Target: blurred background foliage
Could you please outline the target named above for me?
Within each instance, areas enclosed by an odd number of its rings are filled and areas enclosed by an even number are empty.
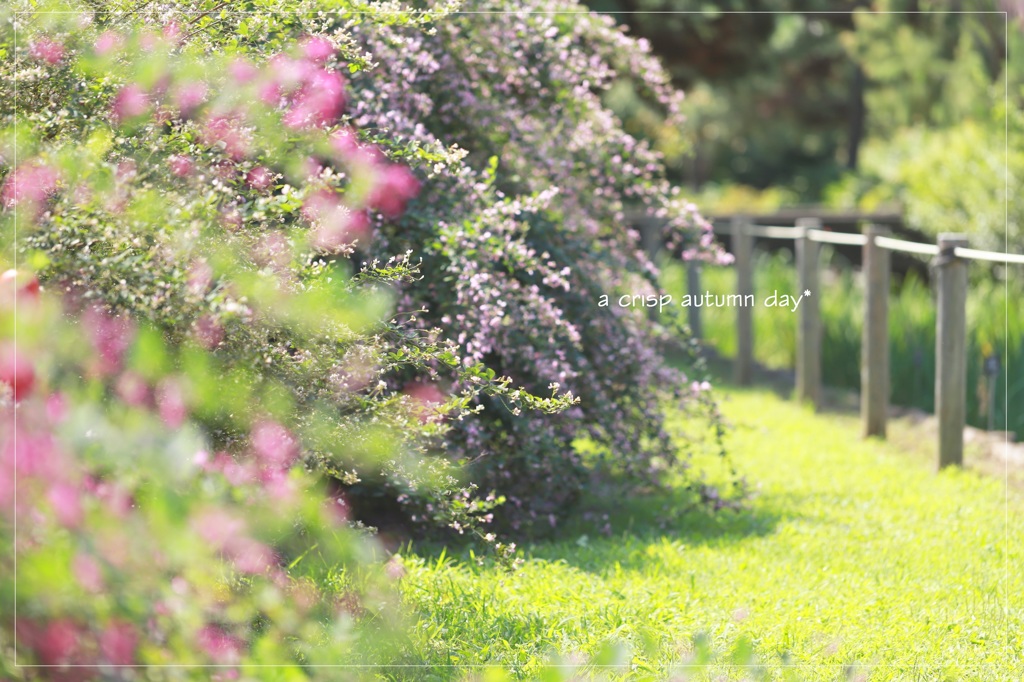
[[[630,32],[645,38],[687,96],[682,112],[689,118],[682,132],[666,124],[622,86],[611,93],[611,103],[633,133],[650,138],[667,157],[672,174],[706,215],[756,214],[811,207],[858,213],[901,213],[910,240],[934,239],[940,232],[966,232],[974,248],[1020,253],[1024,248],[1020,196],[1024,189],[1024,152],[1020,143],[1024,122],[1023,3],[1006,0],[734,0],[712,3],[695,0],[590,0],[591,8],[612,14]],[[1008,409],[1024,392],[1019,299],[1024,292],[1020,270],[972,262],[969,301],[969,423],[1024,433],[1022,416]],[[891,327],[893,404],[933,409],[935,307],[925,267],[908,274],[906,263],[894,263]],[[858,388],[862,290],[851,261],[827,248],[823,257],[824,379],[829,386]],[[757,360],[770,368],[792,368],[795,357],[795,328],[788,312],[758,309],[755,326]],[[756,268],[756,291],[787,291],[796,286],[789,245],[761,241]],[[728,357],[736,348],[734,313],[710,309],[703,311],[706,342]],[[701,286],[719,294],[734,290],[733,273],[725,268],[707,269]],[[984,359],[998,354],[1004,370],[995,381],[996,406],[981,369]],[[668,291],[685,291],[682,266],[670,265],[662,281]]]
[[[1019,194],[1024,160],[1014,146],[1021,130],[1022,72],[1020,7],[1018,3],[996,0],[842,0],[838,1],[748,0],[709,3],[698,0],[590,0],[590,7],[611,14],[634,34],[645,37],[688,97],[684,109],[689,123],[683,131],[665,128],[654,111],[639,104],[624,85],[609,95],[630,130],[653,138],[667,157],[676,180],[690,187],[695,200],[706,213],[769,212],[779,207],[812,204],[854,210],[904,209],[908,226],[932,235],[944,231],[969,232],[977,247],[1021,249],[1020,207],[1009,201],[1009,235],[1005,234],[1004,201]]]

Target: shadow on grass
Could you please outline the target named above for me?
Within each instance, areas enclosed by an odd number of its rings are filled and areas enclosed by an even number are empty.
[[[543,537],[519,542],[527,560],[563,562],[580,570],[597,574],[612,570],[642,570],[650,560],[647,549],[672,544],[690,547],[731,545],[772,534],[781,522],[805,518],[797,512],[801,501],[793,499],[758,497],[747,501],[742,508],[714,510],[707,506],[694,506],[694,495],[684,490],[669,493],[627,494],[624,487],[607,486],[605,494],[591,493],[576,510],[564,516],[559,524]],[[443,550],[440,544],[417,545],[415,553],[429,560],[438,558]],[[470,546],[454,548],[449,544],[446,553],[468,561]]]
[[[694,505],[695,496],[687,491],[641,495],[617,495],[608,489],[608,495],[593,494],[547,538],[529,545],[528,552],[531,556],[546,560],[560,560],[587,572],[601,572],[612,567],[639,570],[648,560],[644,551],[646,547],[675,543],[691,547],[704,546],[727,546],[772,534],[781,522],[796,519],[798,501],[759,497],[747,500],[740,509],[714,509],[705,505]]]

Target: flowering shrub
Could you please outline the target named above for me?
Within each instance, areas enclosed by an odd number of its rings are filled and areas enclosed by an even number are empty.
[[[386,572],[357,573],[377,550],[347,525],[344,502],[315,476],[291,465],[303,454],[298,436],[279,421],[286,413],[239,412],[224,419],[236,432],[232,446],[216,450],[198,415],[224,409],[222,393],[202,386],[210,371],[223,371],[239,392],[258,388],[259,377],[223,366],[197,343],[173,348],[125,317],[115,317],[90,304],[39,294],[34,281],[7,276],[0,307],[5,340],[0,355],[0,379],[8,388],[0,401],[5,427],[0,440],[0,592],[6,617],[0,629],[4,679],[105,679],[118,675],[116,665],[219,665],[222,678],[238,677],[236,666],[255,664],[291,665],[297,674],[304,663],[373,662],[357,644],[363,636],[380,639],[383,653],[396,617]],[[18,347],[9,342],[17,302]],[[374,613],[381,625],[369,628],[364,612]],[[208,679],[210,672],[187,670],[189,678]],[[13,662],[51,667],[14,669]],[[158,371],[161,365],[178,367],[174,372]]]
[[[665,242],[688,257],[717,258],[706,222],[662,180],[658,155],[624,131],[601,97],[613,81],[627,81],[675,117],[678,98],[644,46],[566,1],[554,7],[574,15],[530,13],[553,8],[527,0],[498,22],[484,14],[450,14],[448,6],[417,13],[343,4],[333,12],[224,12],[215,3],[146,5],[131,14],[93,2],[81,9],[1,14],[0,215],[4,256],[18,264],[1,279],[0,401],[6,427],[0,443],[0,541],[9,547],[0,591],[18,618],[0,628],[5,653],[15,645],[19,662],[100,667],[54,669],[59,677],[88,678],[135,663],[292,664],[377,661],[388,656],[389,580],[402,571],[364,568],[376,545],[353,525],[351,506],[374,494],[389,496],[414,521],[476,533],[508,561],[515,549],[481,527],[499,513],[513,527],[550,522],[579,492],[587,471],[573,444],[582,435],[605,447],[619,469],[650,480],[677,460],[659,412],[665,394],[711,410],[704,386],[663,367],[655,347],[666,332],[635,311],[598,307],[598,296],[652,289],[657,272],[626,225],[626,210],[644,210],[666,220]],[[468,463],[468,485],[451,462]],[[358,646],[369,630],[376,646]]]
[[[515,3],[475,3],[474,12],[448,17],[429,30],[372,23],[359,25],[352,39],[374,62],[352,74],[351,122],[360,129],[386,130],[392,148],[438,150],[419,164],[425,179],[419,197],[400,221],[382,221],[376,248],[388,253],[411,249],[424,256],[424,282],[403,290],[402,308],[427,308],[423,321],[449,331],[465,349],[465,363],[486,363],[534,392],[569,389],[581,403],[556,417],[507,409],[497,400],[483,397],[484,412],[455,426],[448,448],[457,457],[474,462],[473,480],[510,498],[504,514],[515,525],[540,519],[556,525],[558,511],[576,496],[588,474],[572,444],[581,434],[604,446],[626,472],[650,477],[675,460],[675,448],[663,429],[661,410],[666,394],[700,407],[687,377],[664,367],[655,345],[664,332],[635,311],[597,305],[600,294],[649,292],[655,287],[656,268],[640,249],[638,234],[628,227],[627,210],[644,212],[665,220],[663,241],[687,258],[726,259],[712,244],[709,224],[663,178],[660,156],[624,130],[602,98],[613,83],[625,81],[660,107],[677,126],[679,97],[645,44],[624,35],[608,17],[584,13],[574,1],[542,2],[527,0]],[[351,29],[328,20],[322,28],[340,41]]]
[[[416,280],[419,266],[406,253],[352,267],[351,255],[374,235],[371,214],[397,217],[420,188],[408,169],[336,126],[345,108],[345,83],[325,39],[284,37],[273,56],[259,60],[189,41],[189,23],[82,13],[3,16],[4,89],[0,151],[5,171],[0,191],[3,249],[21,262],[2,276],[0,356],[0,542],[5,548],[0,598],[16,619],[0,626],[3,660],[49,666],[47,676],[81,680],[111,674],[111,666],[143,664],[293,665],[372,662],[388,655],[390,595],[379,585],[400,573],[400,566],[366,571],[376,546],[352,527],[346,489],[374,476],[427,521],[486,536],[503,559],[514,551],[477,528],[501,497],[477,498],[442,461],[427,458],[453,420],[472,414],[477,396],[492,396],[520,409],[558,411],[572,403],[571,396],[536,397],[478,364],[462,365],[456,344],[393,313],[394,286]]]
[[[4,21],[5,77],[0,148],[7,171],[1,190],[5,249],[19,251],[24,273],[32,270],[95,341],[90,400],[156,414],[169,430],[192,424],[214,456],[209,466],[234,485],[277,486],[294,462],[323,473],[350,494],[383,486],[411,518],[465,530],[507,498],[502,514],[515,527],[538,520],[555,525],[558,512],[577,495],[587,472],[572,443],[583,434],[602,445],[628,473],[652,478],[676,459],[659,411],[665,394],[707,408],[701,385],[663,367],[654,346],[665,332],[634,311],[596,306],[600,294],[632,293],[655,287],[656,268],[640,251],[636,232],[626,227],[626,211],[640,209],[666,220],[664,241],[687,257],[722,258],[711,246],[710,227],[662,178],[659,156],[624,130],[601,98],[614,81],[627,81],[677,120],[678,96],[644,45],[567,1],[553,7],[572,14],[530,13],[553,8],[524,2],[496,23],[486,14],[449,14],[446,6],[415,14],[384,5],[315,12],[230,14],[213,7],[145,7],[129,16],[94,4],[81,13],[7,15]],[[449,466],[424,454],[443,446],[452,460],[470,463],[472,486],[462,488]],[[237,456],[274,461],[273,474],[237,464]],[[294,442],[281,457],[259,443]],[[122,360],[133,343],[140,349],[138,367]],[[476,498],[475,486],[497,493]],[[10,399],[21,398],[16,376]]]

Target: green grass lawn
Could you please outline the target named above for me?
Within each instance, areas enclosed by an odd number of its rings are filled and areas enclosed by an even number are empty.
[[[856,417],[835,414],[817,415],[761,389],[749,391],[728,390],[721,398],[731,428],[726,440],[735,464],[757,492],[742,512],[672,514],[673,503],[685,497],[650,493],[589,500],[589,509],[609,514],[611,536],[573,520],[557,539],[524,547],[525,565],[514,574],[473,562],[467,552],[453,557],[421,549],[419,556],[407,556],[403,595],[419,616],[412,635],[413,662],[427,667],[406,669],[401,679],[445,679],[566,678],[571,668],[545,668],[546,663],[583,664],[574,674],[585,679],[603,674],[627,679],[1006,680],[1024,678],[1023,553],[1024,504],[1015,488],[1008,497],[1002,480],[959,470],[935,474],[920,453],[906,453],[887,443],[859,440]]]

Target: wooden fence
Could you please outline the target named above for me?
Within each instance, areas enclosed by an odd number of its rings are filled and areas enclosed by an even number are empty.
[[[795,227],[756,224],[750,217],[736,216],[715,231],[730,234],[735,260],[737,295],[753,295],[753,248],[755,239],[794,240],[799,291],[809,290],[813,293],[798,308],[796,368],[796,398],[818,406],[821,401],[821,354],[822,332],[819,299],[819,251],[821,243],[859,246],[863,248],[864,296],[864,318],[861,363],[861,412],[863,436],[885,437],[889,404],[889,353],[888,308],[891,251],[933,257],[937,295],[935,404],[938,423],[938,468],[962,464],[966,413],[966,297],[968,282],[968,262],[974,260],[1024,265],[1024,256],[968,249],[968,239],[962,234],[941,234],[936,245],[893,239],[885,225],[868,224],[863,232],[849,233],[823,230],[821,217],[797,218]],[[737,351],[734,367],[735,381],[742,385],[751,383],[753,367],[753,307],[740,306],[736,309]],[[700,295],[700,265],[690,262],[687,269],[687,292]],[[688,308],[690,327],[699,337],[701,328],[699,307]]]

